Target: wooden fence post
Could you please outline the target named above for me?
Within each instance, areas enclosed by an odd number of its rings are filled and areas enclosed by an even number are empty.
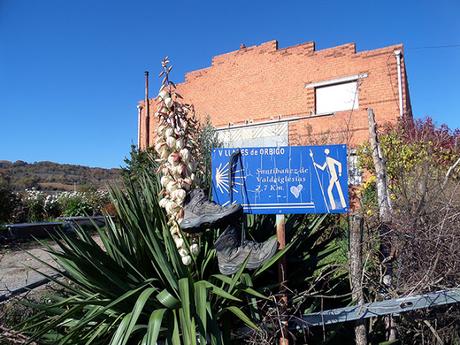
[[[383,283],[385,288],[390,289],[392,285],[393,271],[393,259],[391,252],[391,239],[390,237],[392,216],[392,210],[388,187],[388,181],[386,167],[386,163],[382,153],[377,132],[377,125],[375,121],[375,116],[373,111],[370,107],[368,110],[369,134],[369,138],[376,175],[376,180],[377,192],[380,220],[381,223],[379,228],[380,242],[381,262],[385,269],[383,277]],[[390,341],[396,340],[396,331],[395,322],[390,315],[386,320],[387,339]]]
[[[365,302],[364,300],[363,285],[363,273],[362,250],[363,237],[364,221],[362,217],[358,215],[352,215],[349,219],[349,230],[350,242],[349,246],[350,276],[350,283],[352,291],[352,296],[353,302],[359,306],[363,306]],[[367,334],[365,320],[361,319],[356,321],[355,326],[355,343],[358,345],[367,345]]]
[[[287,334],[288,330],[287,324],[286,315],[288,300],[284,284],[286,283],[286,270],[287,268],[286,259],[284,255],[279,262],[278,267],[278,278],[281,285],[280,292],[280,299],[279,297],[281,320],[281,335],[279,341],[279,345],[288,345],[289,343]],[[285,218],[284,214],[276,214],[276,229],[277,239],[279,243],[279,251],[285,248],[286,241],[285,236]]]

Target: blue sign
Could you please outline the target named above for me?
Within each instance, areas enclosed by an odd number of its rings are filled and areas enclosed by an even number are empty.
[[[214,201],[222,205],[233,203],[242,204],[246,213],[263,214],[332,213],[346,213],[349,207],[348,192],[347,155],[346,145],[326,145],[324,146],[298,146],[247,148],[224,148],[214,149],[212,153],[212,173],[213,195]]]

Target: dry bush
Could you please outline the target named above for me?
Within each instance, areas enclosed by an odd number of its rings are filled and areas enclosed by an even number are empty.
[[[459,131],[451,131],[446,126],[436,127],[430,119],[426,119],[386,128],[381,136],[382,150],[387,163],[387,170],[390,180],[390,194],[392,201],[392,218],[385,236],[391,244],[391,252],[387,259],[391,261],[393,284],[388,290],[381,281],[387,267],[381,261],[383,256],[378,250],[382,234],[379,230],[381,225],[375,203],[375,191],[370,183],[364,186],[363,198],[364,204],[363,211],[367,216],[368,231],[366,245],[366,286],[369,300],[404,296],[460,287],[460,182],[458,178],[459,154],[458,144]],[[451,339],[458,339],[459,329],[452,324],[460,324],[460,313],[447,311],[458,307],[450,306],[406,314],[402,314],[397,328],[402,340],[411,335],[416,343],[434,344],[440,343],[440,339],[446,343],[456,343]],[[368,147],[364,147],[360,151],[362,167],[373,173]]]
[[[395,205],[397,211],[394,218],[394,243],[397,251],[396,286],[400,293],[405,294],[430,291],[460,286],[460,183],[456,181],[450,181],[443,187],[443,181],[428,169],[423,172],[421,168],[419,173],[414,174],[412,186],[403,185],[402,198],[396,200]]]

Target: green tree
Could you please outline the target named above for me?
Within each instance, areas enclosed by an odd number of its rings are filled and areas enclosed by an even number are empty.
[[[212,171],[211,170],[211,158],[212,150],[223,146],[222,142],[219,139],[215,127],[213,126],[209,114],[206,118],[204,123],[199,126],[197,139],[198,143],[199,155],[199,162],[200,166],[205,167],[202,176],[199,176],[200,181],[200,185],[203,189],[210,190],[211,186]]]
[[[134,182],[138,180],[142,175],[156,173],[158,166],[155,161],[155,153],[153,149],[149,148],[146,150],[141,150],[135,145],[131,145],[130,157],[125,158],[124,161],[125,165],[122,169],[122,177],[124,178],[125,182],[129,181]]]

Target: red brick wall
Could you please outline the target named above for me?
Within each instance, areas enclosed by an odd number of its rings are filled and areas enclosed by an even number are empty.
[[[197,113],[201,118],[210,115],[214,126],[219,127],[228,126],[229,123],[240,124],[252,119],[255,123],[266,120],[299,117],[303,119],[289,122],[289,139],[291,145],[319,142],[342,142],[353,144],[367,139],[367,110],[368,106],[374,109],[378,123],[395,122],[399,116],[397,70],[395,50],[402,49],[402,44],[369,51],[357,52],[353,43],[327,49],[316,51],[313,41],[282,49],[278,49],[277,41],[270,41],[257,46],[247,47],[225,54],[215,56],[210,67],[190,72],[186,74],[184,83],[178,84],[178,92],[189,102],[194,104]],[[305,84],[366,73],[367,77],[359,80],[359,110],[339,112],[332,115],[308,118],[315,113],[315,95],[314,88],[305,88]],[[402,58],[403,107],[409,112],[410,106],[406,93],[408,89],[405,74],[404,58]],[[150,115],[155,111],[152,100]],[[145,137],[145,133],[141,133],[141,143]],[[150,131],[153,135],[154,127],[152,123]],[[141,132],[145,132],[143,123]]]

